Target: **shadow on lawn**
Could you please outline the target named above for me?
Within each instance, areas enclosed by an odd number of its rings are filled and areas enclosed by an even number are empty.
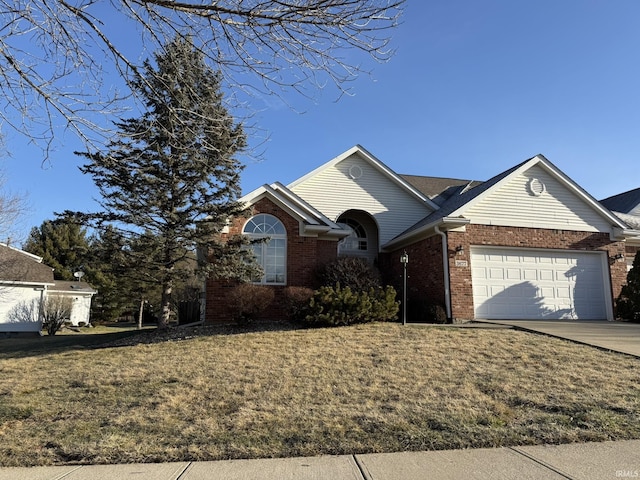
[[[240,324],[182,326],[173,326],[166,330],[149,329],[143,330],[128,329],[121,332],[92,334],[88,333],[73,335],[59,335],[55,336],[0,338],[0,358],[16,358],[40,355],[56,352],[90,349],[113,348],[187,340],[200,337],[247,334],[271,331],[281,331],[304,330],[311,328],[316,328],[299,323],[287,321],[257,321],[252,323]]]
[[[241,324],[207,325],[185,326],[180,326],[172,327],[166,330],[149,330],[138,335],[126,338],[118,339],[95,347],[98,348],[108,348],[146,344],[163,343],[163,342],[187,340],[200,337],[214,336],[233,335],[256,333],[271,331],[286,331],[307,329],[308,327],[299,323],[284,321],[257,321],[251,323]]]
[[[0,358],[19,358],[58,353],[66,351],[81,350],[99,347],[106,344],[131,338],[139,335],[143,335],[145,331],[140,331],[133,329],[128,329],[120,331],[115,330],[114,332],[102,333],[93,333],[89,332],[85,333],[49,336],[33,336],[0,338]]]

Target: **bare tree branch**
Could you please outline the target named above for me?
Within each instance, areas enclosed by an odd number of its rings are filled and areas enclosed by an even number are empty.
[[[129,81],[140,66],[140,58],[150,51],[157,50],[178,35],[189,36],[213,68],[221,71],[226,85],[233,89],[255,94],[280,95],[292,90],[313,99],[319,89],[329,86],[336,88],[339,94],[349,93],[349,82],[367,70],[359,63],[364,57],[384,63],[393,53],[389,46],[391,29],[398,24],[404,0],[111,0],[0,0],[0,121],[26,135],[49,150],[57,132],[63,129],[72,130],[85,144],[92,145],[102,142],[113,118],[132,106],[128,94]],[[109,85],[116,74],[124,93]]]

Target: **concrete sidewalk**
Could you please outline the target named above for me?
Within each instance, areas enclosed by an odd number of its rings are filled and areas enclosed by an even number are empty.
[[[207,462],[182,462],[159,464],[35,467],[31,468],[0,468],[0,480],[119,480],[129,478],[139,480],[369,480],[478,479],[599,479],[640,478],[640,440],[578,444],[554,446],[536,446],[484,449],[394,453],[255,460],[238,460]]]

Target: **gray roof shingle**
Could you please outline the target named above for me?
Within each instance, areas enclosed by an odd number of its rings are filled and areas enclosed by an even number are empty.
[[[627,214],[640,207],[640,188],[638,188],[625,192],[600,200],[601,204],[611,211]]]
[[[447,216],[453,212],[478,196],[509,175],[531,159],[527,159],[519,164],[484,182],[475,182],[475,186],[457,195],[451,195],[448,200],[443,203],[440,209],[435,211],[394,238],[403,236],[415,230],[417,230]]]
[[[0,281],[5,282],[22,282],[40,284],[50,284],[54,283],[53,269],[43,263],[32,255],[20,250],[0,243]]]

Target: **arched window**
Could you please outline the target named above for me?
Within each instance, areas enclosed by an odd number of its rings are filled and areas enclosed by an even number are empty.
[[[346,230],[350,230],[350,234],[339,242],[338,247],[338,254],[341,255],[356,254],[366,252],[368,248],[367,234],[365,229],[359,222],[348,218],[337,224]]]
[[[256,260],[263,270],[263,277],[254,279],[254,283],[269,284],[286,284],[286,231],[282,222],[272,215],[264,214],[258,214],[250,219],[245,225],[243,229],[243,234],[255,239],[268,239],[264,242],[253,244],[252,247]]]

